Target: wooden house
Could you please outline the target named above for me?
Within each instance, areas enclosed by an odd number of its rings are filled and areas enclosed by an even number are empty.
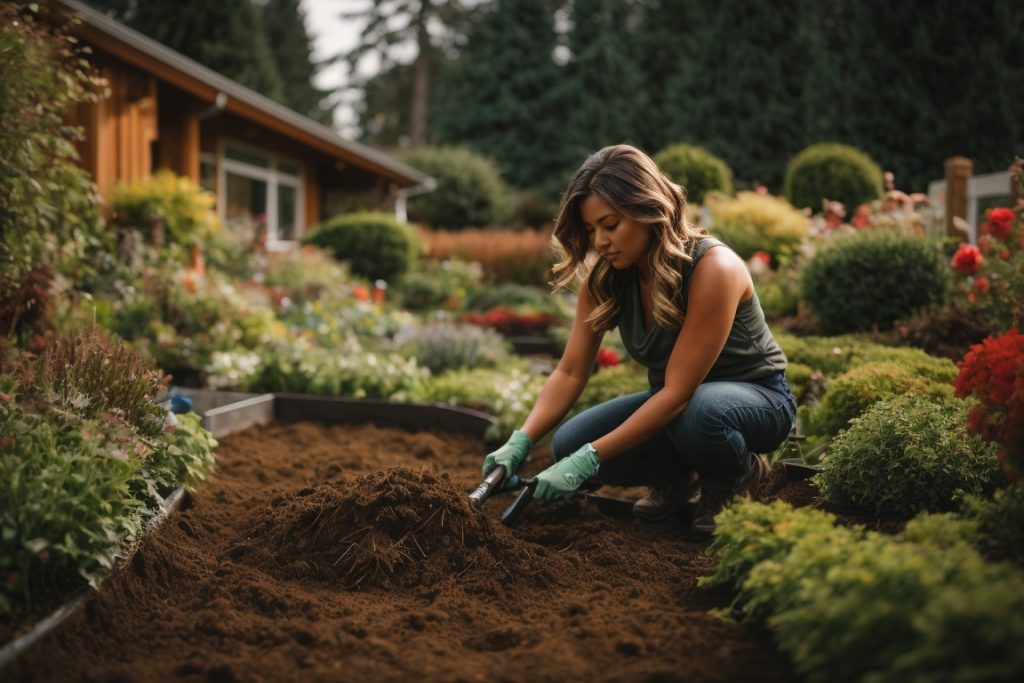
[[[70,116],[86,132],[80,151],[82,164],[93,175],[102,196],[109,197],[119,182],[144,179],[163,167],[196,182],[216,195],[217,211],[224,221],[265,225],[269,248],[288,248],[307,229],[329,216],[357,208],[393,209],[403,221],[406,196],[433,189],[433,179],[386,154],[344,138],[332,130],[209,69],[76,0],[50,0],[56,22],[66,22],[67,30],[90,48],[92,64],[109,84],[110,96],[95,104],[82,105]]]

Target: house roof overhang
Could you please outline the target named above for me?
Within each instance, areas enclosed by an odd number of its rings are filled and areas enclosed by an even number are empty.
[[[335,158],[384,177],[402,187],[432,183],[429,176],[383,153],[362,144],[345,139],[330,128],[314,121],[212,70],[76,0],[52,0],[52,4],[59,13],[75,21],[71,29],[74,34],[94,48],[129,63],[186,92],[201,100],[224,109]]]

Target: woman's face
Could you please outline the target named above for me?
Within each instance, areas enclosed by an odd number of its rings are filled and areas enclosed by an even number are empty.
[[[580,214],[589,236],[591,246],[613,267],[622,270],[638,263],[642,269],[646,267],[651,238],[651,231],[649,226],[629,219],[616,212],[605,200],[594,194],[590,194],[580,203]]]

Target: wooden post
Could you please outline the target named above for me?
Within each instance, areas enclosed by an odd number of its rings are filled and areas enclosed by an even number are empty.
[[[1011,199],[1010,206],[1016,208],[1024,204],[1024,158],[1018,157],[1009,169],[1011,174],[1010,183],[1010,195]]]
[[[955,225],[954,219],[958,217],[963,220],[967,220],[968,192],[968,184],[972,175],[973,163],[970,159],[958,156],[947,159],[945,163],[946,205],[946,229],[947,235],[961,238],[966,237]]]

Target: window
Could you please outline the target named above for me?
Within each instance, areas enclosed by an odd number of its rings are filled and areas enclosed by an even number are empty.
[[[241,231],[266,230],[268,249],[288,248],[301,236],[304,216],[302,210],[303,187],[299,163],[278,157],[269,152],[231,141],[225,141],[222,146],[218,188],[218,209],[228,226]]]

